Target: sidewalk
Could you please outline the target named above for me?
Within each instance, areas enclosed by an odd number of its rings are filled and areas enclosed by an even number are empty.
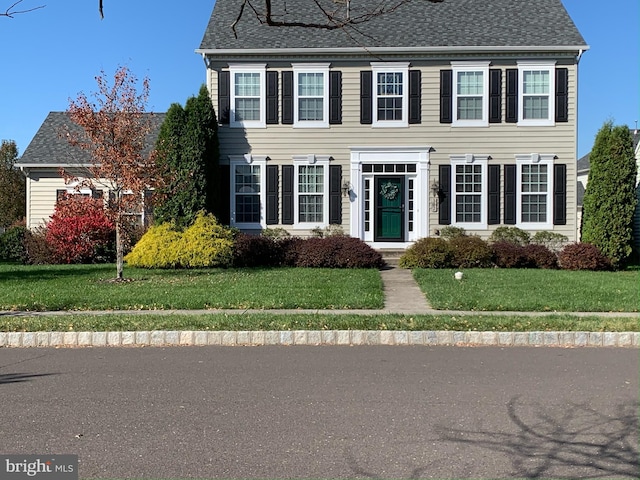
[[[185,331],[87,332],[0,332],[0,347],[153,346],[190,345],[429,345],[557,346],[569,347],[590,346],[621,347],[640,347],[640,332],[548,332],[407,331],[324,330],[320,331]],[[238,315],[255,313],[288,314],[340,314],[363,315],[392,314],[415,315],[456,315],[547,316],[556,314],[618,318],[640,318],[638,312],[503,312],[434,310],[428,303],[409,270],[392,266],[381,270],[385,302],[383,310],[234,310],[230,309],[208,310],[155,310],[26,312],[0,311],[0,319],[4,316],[59,316],[75,314],[92,315],[126,314],[131,315],[170,315],[233,314]]]

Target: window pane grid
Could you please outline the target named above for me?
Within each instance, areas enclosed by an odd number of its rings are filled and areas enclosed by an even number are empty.
[[[455,172],[456,210],[456,222],[463,223],[474,223],[481,222],[482,165],[455,165]]]
[[[377,74],[377,112],[379,121],[392,120],[402,120],[403,88],[403,76],[402,72],[386,72]]]
[[[260,165],[237,165],[235,168],[235,221],[238,223],[260,223]]]
[[[547,217],[548,169],[547,165],[522,165],[521,176],[521,222],[547,222]]]
[[[235,121],[254,120],[260,120],[260,74],[256,72],[243,72],[234,74],[235,82],[234,92],[235,94]]]
[[[301,165],[298,169],[298,194],[299,222],[323,222],[324,216],[324,166]]]
[[[539,71],[523,71],[523,119],[549,119],[549,113],[550,74],[548,70],[543,70]]]
[[[457,93],[457,120],[482,120],[483,110],[484,80],[484,73],[481,71],[468,71],[466,72],[458,72],[456,89]]]
[[[319,72],[298,73],[298,121],[324,121],[324,73]]]

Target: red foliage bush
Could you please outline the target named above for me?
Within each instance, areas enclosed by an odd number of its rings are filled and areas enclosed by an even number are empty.
[[[558,260],[561,268],[569,270],[592,270],[596,271],[605,270],[611,270],[612,266],[610,260],[605,256],[601,252],[596,246],[588,243],[575,243],[566,246],[558,255]]]
[[[529,260],[529,266],[532,267],[546,269],[556,269],[558,266],[557,255],[547,247],[540,244],[528,244],[523,247],[524,253]]]
[[[234,266],[240,267],[278,266],[283,263],[282,247],[278,241],[270,237],[240,233],[235,239],[234,244],[234,257],[233,262]]]
[[[296,266],[301,267],[326,268],[380,268],[383,264],[382,255],[359,239],[346,236],[332,236],[323,238],[309,238],[299,242],[295,245]]]
[[[530,262],[523,246],[512,242],[502,240],[504,241],[497,241],[491,245],[493,252],[494,260],[496,265],[501,268],[525,268],[529,266]]]
[[[45,240],[54,255],[54,262],[59,263],[92,263],[108,260],[109,250],[113,251],[114,234],[115,230],[112,222],[106,217],[103,206],[103,200],[76,195],[68,195],[59,200],[56,205],[54,213],[46,227]]]

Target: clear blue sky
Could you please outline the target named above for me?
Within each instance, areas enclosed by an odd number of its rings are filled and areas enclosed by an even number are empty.
[[[139,77],[148,76],[151,81],[150,111],[165,111],[172,102],[184,103],[189,96],[194,95],[205,80],[205,68],[202,60],[194,51],[199,45],[213,6],[213,0],[204,0],[177,2],[173,0],[105,0],[105,20],[100,20],[96,0],[24,0],[17,8],[30,8],[45,4],[45,8],[11,18],[0,17],[0,40],[3,68],[0,74],[0,139],[11,139],[17,142],[20,153],[24,151],[49,111],[67,110],[69,98],[76,98],[79,91],[89,95],[96,90],[95,77],[102,69],[111,76],[118,65],[126,65]],[[596,132],[607,119],[633,127],[640,118],[640,69],[639,34],[640,12],[638,0],[563,0],[565,6],[591,48],[582,58],[579,69],[579,125],[578,156],[590,152]],[[0,12],[9,7],[15,0],[0,0]]]

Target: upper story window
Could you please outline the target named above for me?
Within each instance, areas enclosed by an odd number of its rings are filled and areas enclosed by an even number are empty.
[[[294,92],[295,96],[294,100],[295,104],[294,113],[294,126],[299,127],[324,128],[328,127],[329,123],[328,119],[329,115],[329,64],[307,64],[303,65],[293,65],[294,77]]]
[[[373,102],[374,110],[373,127],[401,127],[408,126],[408,89],[409,63],[372,63],[373,79]]]
[[[236,127],[261,128],[265,127],[265,77],[266,65],[230,65],[230,93],[231,91],[230,127]]]
[[[528,229],[549,229],[553,227],[552,207],[553,177],[552,169],[554,155],[543,155],[535,154],[516,155],[517,173],[516,191],[517,195],[516,211],[517,219],[516,224],[519,228]]]
[[[554,124],[555,114],[555,63],[544,63],[518,62],[519,97],[518,102],[520,106],[519,113],[518,123],[522,125],[536,125],[545,126]]]
[[[453,93],[453,105],[454,117],[452,122],[454,126],[484,126],[488,125],[489,88],[489,62],[479,63],[453,62],[452,65],[454,84]]]
[[[487,173],[488,155],[481,156],[470,154],[465,155],[455,155],[450,157],[453,171],[452,180],[452,223],[456,226],[469,229],[487,229],[487,192],[488,186]]]

